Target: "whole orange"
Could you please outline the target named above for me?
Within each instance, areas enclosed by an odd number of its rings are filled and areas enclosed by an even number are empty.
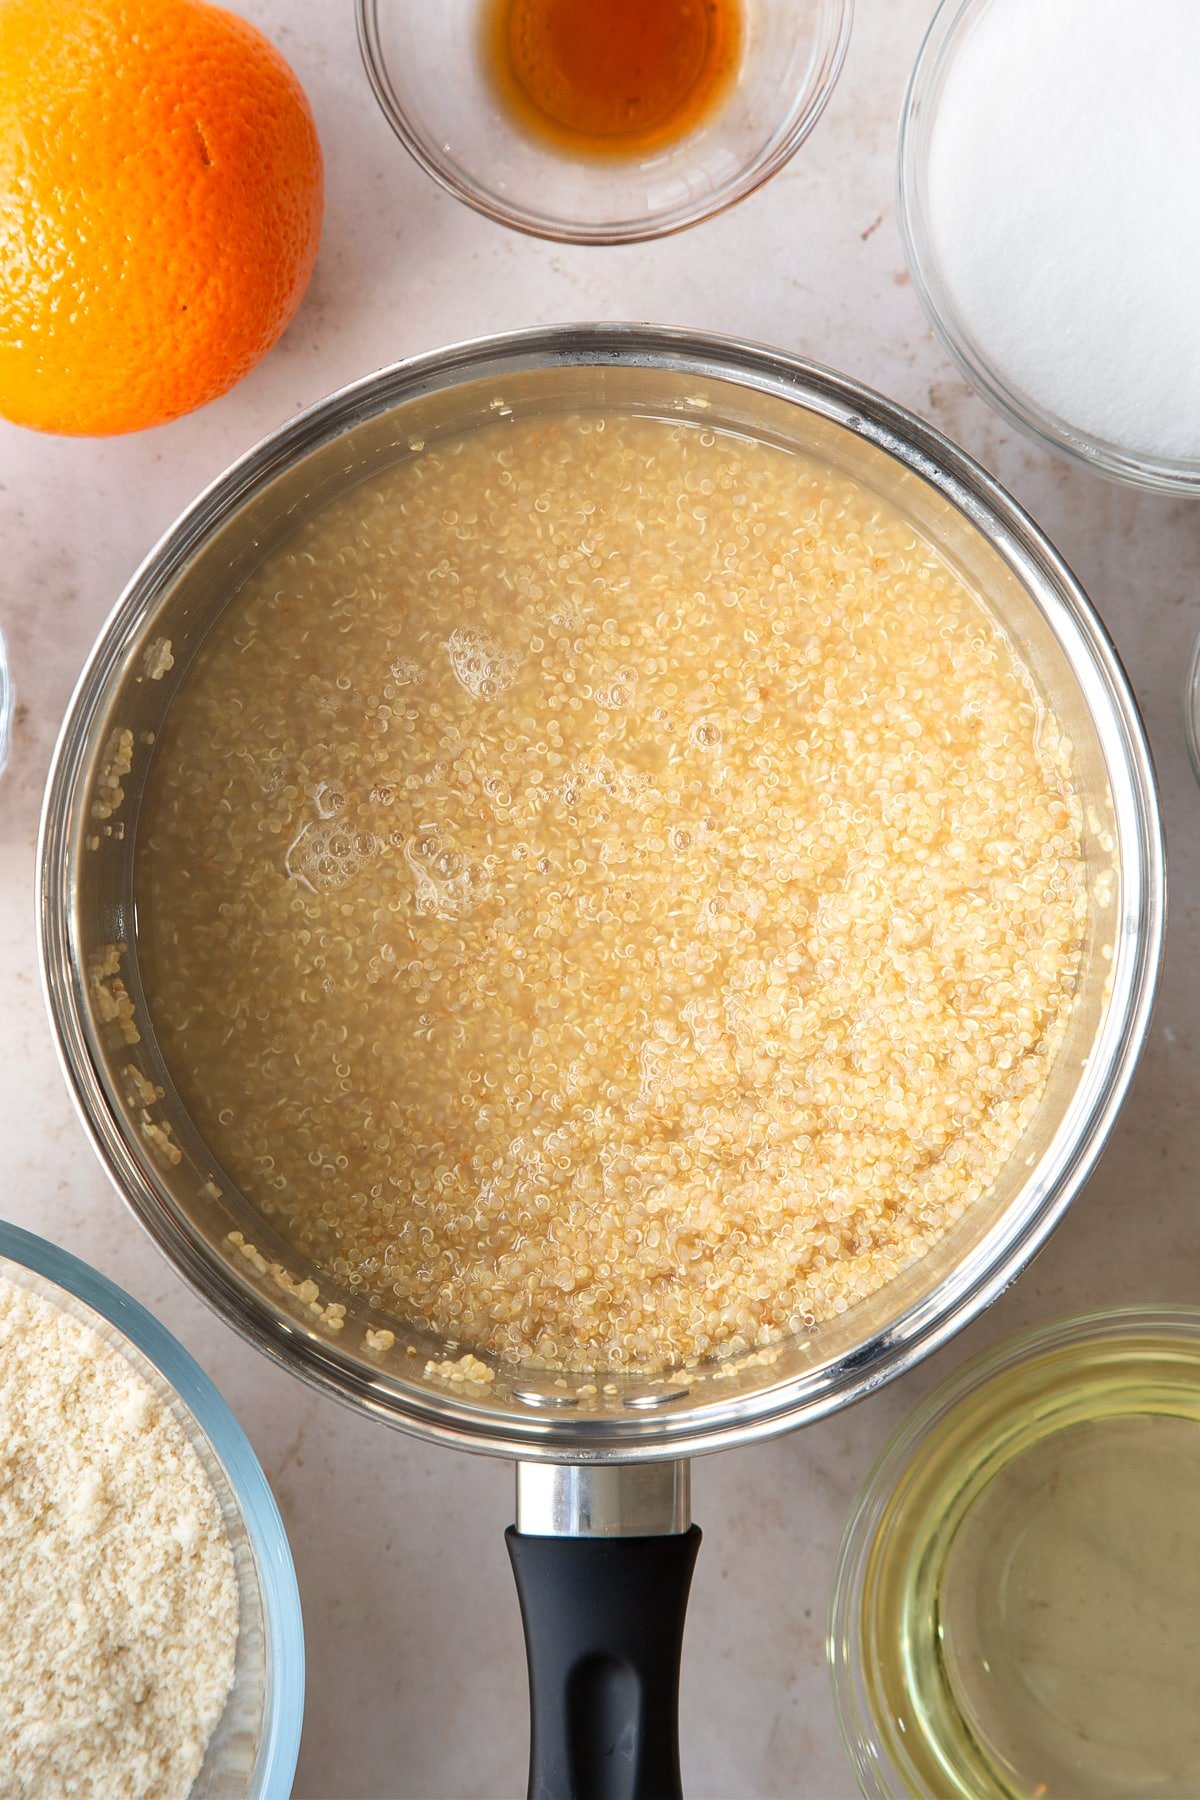
[[[322,162],[315,126],[304,91],[280,53],[249,23],[200,0],[0,0],[0,416],[53,433],[104,434],[135,430],[172,419],[220,395],[249,370],[280,336],[299,304],[316,256],[322,209]]]

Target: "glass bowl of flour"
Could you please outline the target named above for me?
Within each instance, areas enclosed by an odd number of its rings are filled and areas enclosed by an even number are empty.
[[[16,1794],[32,1797],[65,1791],[110,1800],[287,1800],[297,1759],[303,1706],[304,1650],[298,1591],[284,1527],[266,1479],[239,1425],[198,1365],[149,1313],[86,1264],[30,1233],[0,1222],[0,1534],[5,1555],[0,1606],[0,1731]]]
[[[972,383],[1005,415],[1040,441],[1108,475],[1151,489],[1200,492],[1200,333],[1196,326],[1196,296],[1200,289],[1200,209],[1195,202],[1195,174],[1200,165],[1200,108],[1195,97],[1200,58],[1200,9],[1193,0],[1157,0],[1137,11],[1121,0],[943,0],[922,46],[903,107],[900,138],[899,215],[912,277],[938,336]]]

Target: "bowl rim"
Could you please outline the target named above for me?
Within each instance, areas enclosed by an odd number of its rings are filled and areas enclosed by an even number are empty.
[[[1184,698],[1185,731],[1190,761],[1196,780],[1200,783],[1200,632],[1195,639],[1189,656]]]
[[[398,98],[390,78],[380,27],[380,0],[355,0],[356,29],[361,59],[374,97],[388,125],[414,161],[446,192],[492,221],[532,236],[555,242],[598,245],[644,242],[673,235],[720,214],[757,191],[791,160],[821,118],[840,77],[851,35],[855,0],[816,0],[818,11],[814,35],[818,52],[809,84],[789,127],[769,140],[750,163],[714,192],[661,213],[587,221],[552,217],[497,195],[467,179],[436,142],[418,128]]]
[[[1200,1354],[1200,1305],[1134,1303],[1088,1310],[1027,1327],[982,1350],[947,1375],[896,1425],[861,1483],[851,1505],[838,1550],[827,1615],[826,1657],[840,1737],[865,1800],[935,1800],[891,1738],[880,1732],[869,1684],[863,1680],[863,1612],[868,1561],[890,1498],[902,1480],[919,1461],[930,1438],[968,1396],[1006,1372],[1048,1350],[1141,1338],[1192,1340]]]
[[[940,0],[921,42],[902,102],[899,120],[896,187],[897,217],[907,265],[916,293],[937,339],[969,383],[999,413],[1035,442],[1072,462],[1121,483],[1161,493],[1194,494],[1200,491],[1200,459],[1157,458],[1085,432],[1008,384],[978,346],[966,325],[958,316],[937,262],[926,206],[927,151],[938,99],[938,86],[974,18],[997,0]]]
[[[334,392],[271,433],[210,484],[149,552],[105,622],[69,704],[48,773],[39,838],[38,940],[43,989],[60,1066],[91,1142],[113,1183],[162,1251],[208,1303],[258,1348],[338,1399],[425,1438],[499,1456],[551,1462],[668,1460],[755,1441],[824,1416],[892,1379],[941,1346],[1000,1293],[1036,1253],[1086,1179],[1107,1139],[1145,1043],[1162,958],[1165,923],[1165,833],[1150,751],[1133,693],[1108,633],[1064,561],[1023,509],[985,470],[922,419],[847,377],[768,346],[676,328],[606,323],[551,326],[462,342],[384,368]],[[1088,1076],[1089,1097],[1076,1133],[1059,1148],[1030,1204],[1012,1206],[945,1282],[836,1364],[732,1396],[615,1418],[502,1414],[496,1407],[393,1378],[388,1387],[349,1352],[305,1330],[218,1258],[179,1214],[134,1155],[92,1056],[72,963],[70,821],[87,729],[108,682],[139,636],[139,621],[212,529],[303,452],[406,400],[466,381],[521,371],[578,365],[665,369],[773,395],[848,429],[920,477],[985,534],[1032,595],[1052,596],[1060,628],[1086,653],[1092,705],[1099,691],[1113,740],[1110,777],[1122,847],[1123,924],[1111,963],[1112,1006]]]
[[[300,1595],[288,1538],[276,1499],[243,1427],[206,1372],[162,1323],[120,1286],[74,1254],[22,1227],[0,1219],[0,1258],[40,1276],[99,1316],[148,1360],[191,1416],[228,1481],[251,1546],[263,1606],[268,1680],[262,1744],[255,1770],[254,1800],[288,1800],[299,1753],[305,1694],[305,1647]]]

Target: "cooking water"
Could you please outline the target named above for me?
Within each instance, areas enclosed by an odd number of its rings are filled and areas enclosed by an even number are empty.
[[[1073,1003],[1087,899],[1069,744],[989,612],[904,519],[856,482],[791,454],[685,424],[590,414],[505,421],[414,453],[310,519],[255,572],[206,640],[162,730],[139,840],[140,922],[147,993],[175,1083],[225,1172],[338,1287],[475,1354],[569,1370],[673,1368],[766,1350],[873,1291],[937,1239],[1005,1167],[1038,1105]]]

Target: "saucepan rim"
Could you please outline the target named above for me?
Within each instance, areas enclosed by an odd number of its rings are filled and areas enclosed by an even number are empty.
[[[44,991],[60,1065],[93,1144],[110,1178],[159,1247],[214,1310],[260,1349],[329,1394],[422,1437],[523,1460],[587,1463],[679,1458],[764,1438],[847,1405],[936,1350],[994,1299],[1035,1254],[1090,1173],[1114,1123],[1146,1037],[1162,955],[1165,918],[1164,833],[1151,757],[1133,693],[1107,633],[1065,562],[1026,513],[988,473],[926,422],[843,375],[767,346],[679,329],[633,324],[580,324],[537,329],[459,343],[382,369],[326,397],[257,444],[204,491],[152,549],[117,603],[76,686],[52,759],[41,820],[38,938]],[[1110,968],[1111,995],[1089,1064],[1066,1116],[1079,1107],[1071,1132],[1057,1132],[1055,1161],[1039,1169],[980,1245],[894,1323],[830,1365],[740,1392],[720,1383],[682,1405],[589,1417],[531,1408],[528,1418],[487,1401],[385,1376],[359,1353],[303,1328],[188,1224],[111,1101],[89,1043],[85,1000],[73,961],[73,825],[86,788],[85,748],[116,671],[125,665],[157,603],[196,549],[268,483],[314,447],[417,396],[467,380],[572,365],[647,367],[745,387],[801,406],[878,447],[938,493],[987,537],[1048,619],[1080,685],[1106,755],[1120,857],[1120,909]]]

